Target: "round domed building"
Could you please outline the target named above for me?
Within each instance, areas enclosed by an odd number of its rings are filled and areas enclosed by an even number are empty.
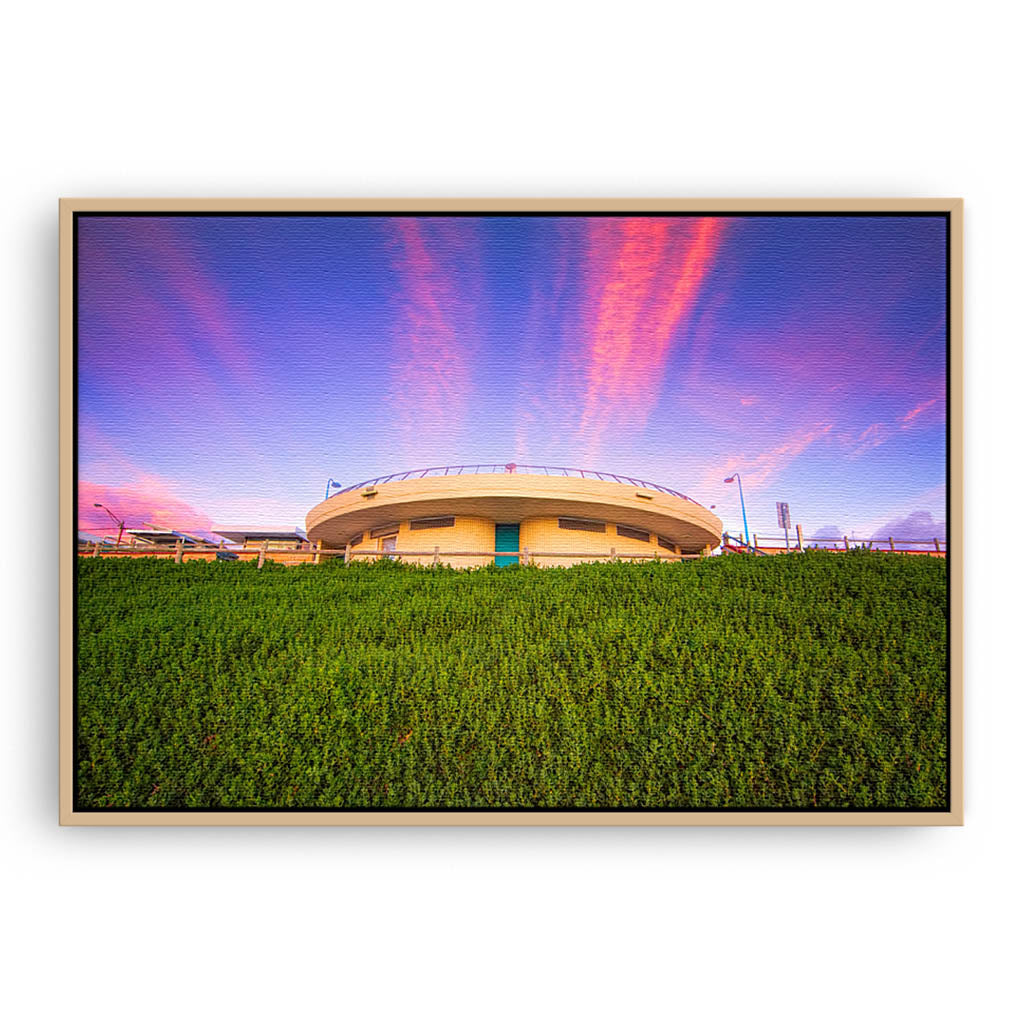
[[[348,559],[372,559],[392,555],[405,562],[469,567],[526,563],[544,567],[618,558],[675,558],[704,554],[721,542],[722,523],[710,510],[675,490],[634,477],[565,467],[508,464],[444,466],[401,472],[348,486],[316,505],[306,517],[306,536],[324,550],[344,550]]]

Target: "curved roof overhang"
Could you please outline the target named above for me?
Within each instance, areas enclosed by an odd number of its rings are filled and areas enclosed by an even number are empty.
[[[599,520],[642,528],[679,545],[684,552],[695,552],[721,541],[722,522],[702,505],[670,494],[602,480],[521,474],[488,473],[418,478],[380,484],[360,491],[345,491],[317,504],[306,517],[307,538],[331,548],[342,547],[358,532],[410,519],[447,515],[478,517],[501,522],[517,522],[532,518],[567,517]]]

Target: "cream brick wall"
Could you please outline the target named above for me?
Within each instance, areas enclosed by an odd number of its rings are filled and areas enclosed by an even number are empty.
[[[435,546],[440,548],[440,562],[458,568],[465,568],[489,563],[492,559],[467,557],[445,557],[445,551],[494,551],[495,535],[494,521],[473,517],[455,516],[455,527],[435,529],[411,530],[407,521],[401,524],[397,545],[399,550],[431,551]],[[406,559],[408,561],[426,565],[432,564],[432,556]]]
[[[607,522],[602,533],[561,529],[558,525],[558,517],[526,519],[520,523],[520,552],[529,549],[531,563],[541,567],[570,566],[607,557],[613,547],[618,558],[633,554],[656,554],[665,557],[670,553],[658,547],[654,534],[650,543],[617,535],[615,522]],[[478,517],[455,516],[455,527],[411,531],[409,521],[399,523],[396,544],[396,551],[421,551],[429,554],[403,557],[401,561],[430,566],[433,561],[432,550],[436,545],[440,550],[440,562],[460,569],[488,564],[494,559],[488,557],[452,556],[445,553],[456,551],[493,551],[495,541],[495,521]],[[381,549],[381,538],[369,538],[370,531],[365,531],[362,542],[352,547],[352,557],[357,558],[363,553],[376,552]],[[532,554],[538,551],[573,553],[582,557],[536,557]]]
[[[613,547],[618,556],[643,553],[650,554],[660,552],[664,555],[670,554],[664,549],[659,548],[652,534],[652,543],[617,535],[615,523],[607,522],[603,533],[562,529],[558,527],[558,518],[539,518],[525,521],[520,528],[520,547],[530,549],[532,563],[541,567],[568,566],[607,557]],[[592,557],[568,558],[533,557],[532,553],[537,551],[564,552]]]
[[[396,545],[396,551],[419,551],[432,552],[435,546],[440,548],[440,563],[458,568],[465,568],[486,564],[494,559],[459,556],[446,556],[444,552],[461,551],[494,551],[495,525],[493,521],[475,517],[455,516],[455,525],[451,527],[412,530],[408,520],[399,524]],[[360,552],[380,551],[380,538],[369,539],[370,531],[366,531],[362,542],[351,550],[355,558]],[[433,565],[433,554],[403,557],[402,561],[410,564]]]

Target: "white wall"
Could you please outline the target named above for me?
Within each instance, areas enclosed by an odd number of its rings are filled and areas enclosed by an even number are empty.
[[[1020,505],[1021,260],[1020,13],[1010,4],[759,5],[553,4],[503,5],[18,4],[5,13],[2,299],[7,486],[3,535],[47,544],[57,537],[57,197],[63,195],[848,195],[965,196],[967,201],[968,826],[949,830],[307,830],[58,830],[56,823],[56,555],[27,544],[4,547],[3,775],[7,1005],[16,1019],[98,1021],[248,1019],[451,1019],[925,1020],[1000,1019],[1020,1000],[1010,970],[1019,967],[1021,670],[1016,650],[1021,606],[1006,540],[1017,531]]]

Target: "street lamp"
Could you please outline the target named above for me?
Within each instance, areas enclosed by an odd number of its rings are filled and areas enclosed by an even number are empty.
[[[338,488],[342,486],[342,484],[333,480],[333,478],[328,480],[327,485],[325,489],[325,496],[324,500],[327,500],[331,488]]]
[[[745,543],[750,547],[750,537],[746,514],[741,481],[739,472],[737,472],[725,479],[723,483],[730,484],[735,480],[738,484],[741,501],[741,506],[744,524],[745,534]]]
[[[123,520],[119,520],[106,506],[100,503],[94,503],[94,507],[100,508],[104,509],[110,517],[119,528],[119,532],[116,544],[115,546],[119,547],[123,534],[125,523]]]

